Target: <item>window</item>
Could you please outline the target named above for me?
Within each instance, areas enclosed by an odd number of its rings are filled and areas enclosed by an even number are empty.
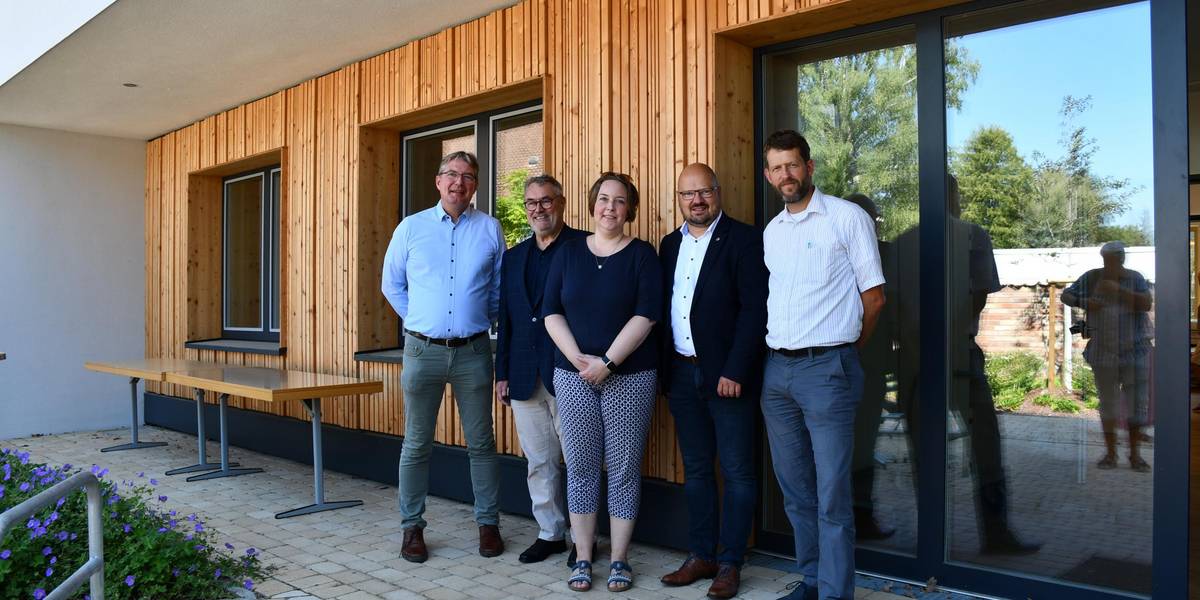
[[[475,153],[479,161],[478,185],[473,205],[501,220],[509,247],[529,235],[523,207],[523,184],[525,177],[543,173],[542,106],[535,104],[492,111],[402,134],[401,201],[401,218],[432,207],[438,202],[434,181],[441,159],[450,152],[465,151]]]
[[[280,243],[279,228],[281,173],[279,165],[226,178],[223,183],[223,303],[223,337],[234,339],[278,341],[280,326],[279,312],[280,300]]]

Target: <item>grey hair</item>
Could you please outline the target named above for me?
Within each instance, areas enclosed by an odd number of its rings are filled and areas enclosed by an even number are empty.
[[[532,176],[527,178],[524,183],[524,190],[527,192],[530,186],[537,185],[549,185],[555,193],[555,197],[564,197],[563,188],[560,182],[555,178],[548,174]]]
[[[457,160],[461,160],[465,162],[474,170],[474,174],[478,176],[479,168],[477,159],[474,154],[466,151],[455,151],[445,156],[442,160],[438,168],[438,175],[442,174],[449,163]]]

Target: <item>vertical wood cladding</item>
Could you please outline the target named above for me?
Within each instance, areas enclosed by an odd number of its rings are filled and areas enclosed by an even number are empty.
[[[725,37],[742,25],[788,26],[788,17],[820,22],[823,8],[851,3],[869,10],[890,4],[872,0],[528,0],[218,114],[147,142],[146,161],[146,354],[383,379],[386,392],[372,397],[326,401],[327,423],[399,435],[404,431],[399,365],[355,362],[353,353],[395,343],[395,320],[378,290],[380,257],[398,217],[398,134],[375,126],[420,111],[435,115],[439,106],[470,108],[473,101],[539,79],[544,107],[545,169],[563,182],[568,198],[567,221],[588,228],[585,193],[589,184],[603,169],[630,172],[644,201],[630,233],[654,243],[681,222],[673,196],[675,174],[688,162],[709,161],[720,173],[728,211],[743,220],[753,220],[752,52],[744,41]],[[286,357],[184,349],[186,339],[219,323],[219,303],[198,288],[219,283],[220,226],[209,211],[216,198],[198,198],[197,171],[238,164],[275,151],[282,165],[282,338]],[[683,481],[673,425],[664,401],[657,404],[644,473],[676,482]],[[510,409],[496,405],[497,442],[502,453],[520,454]],[[436,430],[438,442],[465,445],[449,393]],[[307,419],[299,402],[273,405],[235,397],[234,406]],[[150,391],[188,397],[192,390],[173,385],[149,384]],[[189,281],[189,272],[205,274],[203,280]]]

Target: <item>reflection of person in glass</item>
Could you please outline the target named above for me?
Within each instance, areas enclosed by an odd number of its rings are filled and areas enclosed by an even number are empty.
[[[876,443],[886,394],[886,374],[895,371],[895,353],[893,349],[896,321],[896,302],[887,302],[881,311],[874,333],[859,350],[864,375],[863,394],[855,419],[855,441],[851,470],[856,540],[880,540],[890,538],[896,530],[879,523],[875,516],[873,491],[874,485]],[[896,278],[895,257],[891,243],[880,240],[878,246],[885,281],[884,288],[885,297],[893,297]],[[874,222],[877,237],[880,218],[876,204],[864,194],[854,192],[845,199],[861,207]]]
[[[1089,270],[1063,292],[1062,299],[1065,304],[1085,309],[1086,315],[1082,334],[1089,340],[1083,354],[1093,371],[1099,398],[1099,410],[1107,454],[1096,465],[1104,470],[1117,467],[1117,423],[1123,417],[1128,428],[1129,458],[1131,467],[1138,472],[1150,472],[1150,466],[1140,455],[1138,446],[1142,428],[1147,421],[1149,400],[1149,363],[1151,335],[1148,314],[1153,302],[1147,281],[1139,272],[1124,267],[1125,244],[1115,241],[1104,244],[1100,251],[1104,264],[1102,268]]]
[[[949,214],[947,233],[950,256],[947,266],[949,337],[948,351],[950,360],[950,409],[962,419],[968,432],[976,486],[975,495],[982,553],[988,554],[1027,554],[1039,551],[1041,543],[1021,541],[1008,522],[1009,495],[1002,458],[999,424],[985,369],[985,356],[975,339],[979,329],[980,317],[990,294],[1001,289],[990,236],[982,226],[961,219],[960,198],[956,179],[950,176],[946,182]],[[900,367],[898,371],[900,382],[899,400],[906,418],[911,441],[920,440],[918,391],[920,343],[919,299],[915,298],[916,284],[914,280],[911,285],[900,284],[898,339]],[[913,228],[900,236],[895,244],[901,257],[917,257],[917,229]],[[912,456],[918,456],[914,446]]]

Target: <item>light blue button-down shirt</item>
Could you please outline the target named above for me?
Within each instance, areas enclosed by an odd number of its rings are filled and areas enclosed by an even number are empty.
[[[382,292],[403,321],[404,328],[435,338],[466,337],[488,329],[498,316],[500,285],[500,267],[505,244],[501,226],[498,220],[470,206],[455,223],[438,202],[435,206],[404,218],[395,230],[385,256],[382,277]]]

